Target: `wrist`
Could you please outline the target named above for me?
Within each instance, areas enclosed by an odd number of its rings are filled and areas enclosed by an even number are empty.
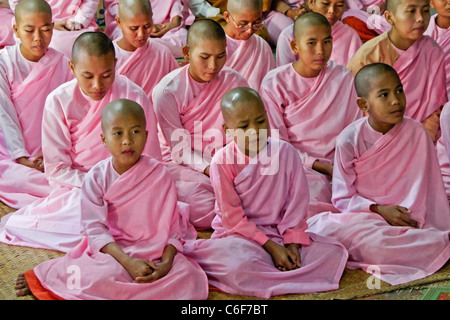
[[[373,204],[369,206],[369,210],[372,212],[376,213],[380,213],[378,211],[378,206],[377,204]]]
[[[284,15],[287,16],[287,14],[291,9],[290,8],[286,10],[283,12]]]

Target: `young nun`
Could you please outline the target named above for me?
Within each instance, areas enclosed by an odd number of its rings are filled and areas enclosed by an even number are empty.
[[[269,298],[275,295],[318,292],[337,289],[347,258],[347,251],[337,241],[305,232],[309,196],[308,183],[297,151],[288,143],[270,137],[269,123],[262,100],[256,91],[250,88],[235,88],[226,93],[221,104],[224,122],[223,129],[234,139],[215,154],[211,163],[211,180],[216,196],[215,217],[212,225],[214,229],[211,238],[187,242],[185,250],[186,254],[198,261],[208,276],[210,284],[227,293]]]
[[[171,175],[162,163],[141,153],[146,148],[147,135],[145,113],[141,106],[132,100],[120,99],[107,104],[102,111],[102,132],[101,139],[112,156],[95,165],[87,174],[81,189],[81,219],[83,227],[83,240],[64,257],[50,260],[40,264],[23,275],[19,275],[16,286],[17,294],[24,295],[31,292],[36,298],[82,299],[86,300],[101,299],[115,300],[146,299],[172,300],[187,299],[206,299],[208,295],[208,287],[206,275],[196,262],[184,256],[182,252],[184,240],[180,231],[180,216],[178,211],[176,190]],[[81,274],[77,288],[68,286],[74,274],[66,271],[77,267]],[[149,197],[150,194],[162,193],[165,197]]]
[[[343,130],[337,139],[335,163],[333,177],[333,203],[342,213],[323,212],[308,219],[309,231],[337,239],[347,248],[349,255],[347,269],[362,269],[370,273],[376,271],[373,275],[392,285],[402,284],[429,276],[440,269],[450,259],[450,210],[441,175],[435,147],[425,128],[417,121],[404,115],[408,107],[407,100],[399,75],[390,65],[375,62],[364,67],[356,74],[355,84],[358,95],[358,105],[368,116],[356,121]]]

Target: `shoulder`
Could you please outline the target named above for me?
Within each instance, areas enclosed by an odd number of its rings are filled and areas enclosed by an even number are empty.
[[[434,54],[440,56],[445,56],[443,48],[437,43],[434,39],[427,35],[425,35],[421,37],[420,42],[420,48],[421,52],[422,52],[429,57],[430,54]],[[425,52],[426,49],[429,52]]]
[[[355,143],[358,139],[361,129],[367,122],[367,117],[364,117],[357,120],[356,120],[343,129],[336,139],[336,147],[340,146],[344,146],[350,144],[354,145]]]
[[[154,92],[158,93],[162,91],[176,91],[183,80],[184,76],[187,74],[189,65],[186,65],[186,66],[178,68],[170,72],[162,78],[158,84],[154,87]]]
[[[290,81],[287,79],[291,79],[290,75],[292,70],[292,63],[288,63],[288,64],[283,65],[269,71],[268,72],[265,76],[262,81],[261,88],[265,87],[269,87],[276,82],[273,81],[283,81],[281,82]]]

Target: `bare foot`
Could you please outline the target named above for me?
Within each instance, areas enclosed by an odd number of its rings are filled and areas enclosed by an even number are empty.
[[[32,293],[29,287],[25,277],[24,274],[20,274],[17,279],[15,284],[16,294],[18,297],[22,296],[31,295]]]

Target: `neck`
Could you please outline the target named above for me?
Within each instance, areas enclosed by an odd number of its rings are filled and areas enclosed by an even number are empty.
[[[445,17],[438,15],[436,18],[436,23],[438,26],[439,27],[443,29],[448,29],[450,26],[450,17]]]
[[[229,38],[235,39],[236,37],[236,36],[233,31],[233,29],[229,26],[231,25],[227,23],[223,28],[227,36],[231,37]]]
[[[133,52],[137,49],[137,48],[133,46],[124,40],[124,38],[121,38],[117,43],[118,46],[122,49],[126,51]]]
[[[305,78],[314,78],[318,76],[322,70],[323,69],[316,70],[309,68],[306,66],[304,64],[301,60],[298,60],[293,63],[293,67],[296,72],[301,76]]]
[[[416,40],[407,39],[402,37],[397,33],[395,29],[391,29],[388,33],[388,37],[392,44],[397,48],[401,50],[406,50],[413,45],[416,41]]]

